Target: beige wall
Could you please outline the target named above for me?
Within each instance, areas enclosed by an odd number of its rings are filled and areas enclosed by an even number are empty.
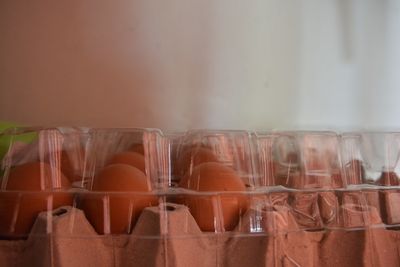
[[[336,127],[369,125],[374,126],[393,126],[399,123],[398,118],[390,115],[400,110],[394,105],[389,112],[376,108],[376,112],[371,112],[371,104],[366,108],[363,103],[375,102],[375,88],[388,87],[389,97],[377,97],[381,104],[392,103],[399,82],[395,75],[386,76],[380,71],[400,66],[390,56],[396,55],[398,40],[396,36],[398,22],[395,1],[384,1],[380,4],[371,0],[346,2],[338,0],[327,1],[307,0],[198,1],[194,0],[117,0],[60,0],[1,0],[0,6],[0,119],[39,125],[78,125],[116,127],[129,126],[171,129],[200,128],[261,128],[326,125]],[[371,21],[369,28],[362,27],[366,21]],[[379,53],[389,45],[387,54]],[[395,10],[388,16],[386,10]],[[367,115],[366,110],[376,115]],[[362,82],[369,76],[368,83]]]

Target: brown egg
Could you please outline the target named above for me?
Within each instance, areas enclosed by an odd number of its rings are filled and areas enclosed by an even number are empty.
[[[145,207],[157,205],[157,199],[155,195],[147,194],[139,194],[151,192],[150,182],[143,172],[132,166],[124,164],[115,164],[104,167],[94,179],[92,192],[83,194],[81,206],[90,222],[99,234],[129,234],[140,214]],[[100,192],[108,192],[106,193],[98,193]]]
[[[76,168],[72,162],[75,160],[78,164],[82,164],[81,167],[83,164],[82,160],[83,162],[85,159],[85,152],[83,148],[81,148],[79,152],[74,153],[70,154],[66,152],[68,151],[63,150],[61,154],[61,170],[66,177],[72,182],[78,181],[82,180],[82,177],[83,171],[78,169],[78,174]],[[71,157],[76,157],[72,160]]]
[[[395,172],[393,171],[383,171],[380,177],[377,182],[378,185],[391,186],[398,186],[399,184],[399,178]]]
[[[189,208],[191,213],[197,222],[202,231],[217,231],[218,225],[215,224],[217,220],[214,219],[215,216],[220,216],[221,225],[225,231],[230,231],[234,229],[238,222],[240,217],[247,209],[247,197],[236,192],[245,192],[246,188],[244,183],[234,170],[220,163],[208,162],[196,166],[191,174],[184,177],[179,184],[181,187],[201,192],[219,191],[222,192],[228,191],[233,193],[217,195],[189,195],[185,197],[184,202]]]
[[[14,167],[10,172],[6,182],[6,190],[0,193],[0,214],[2,215],[0,221],[0,235],[10,238],[25,238],[29,233],[39,213],[45,211],[50,211],[64,205],[72,205],[72,194],[64,191],[50,191],[54,189],[62,189],[66,190],[70,188],[70,183],[66,177],[60,172],[54,169],[47,163],[33,162]]]
[[[69,150],[52,151],[47,154],[44,162],[50,163],[50,159],[54,159],[56,157],[60,157],[59,167],[61,171],[68,179],[72,183],[76,181],[81,181],[83,173],[83,167],[85,159],[86,153],[83,147],[78,148]]]
[[[200,147],[190,147],[192,148],[187,148],[183,150],[177,161],[175,165],[176,171],[175,173],[180,176],[182,176],[194,169],[193,168],[202,163],[209,162],[218,162],[218,158],[217,157],[211,149]]]
[[[144,148],[143,144],[134,144],[130,146],[129,151],[138,153],[142,155],[144,155]]]
[[[136,152],[122,152],[113,156],[110,161],[108,165],[115,164],[126,164],[137,168],[144,173],[146,173],[145,166],[145,160],[143,155]]]
[[[61,156],[61,170],[62,172],[71,182],[75,180],[75,176],[74,169],[72,165],[71,161],[66,151],[62,151]]]

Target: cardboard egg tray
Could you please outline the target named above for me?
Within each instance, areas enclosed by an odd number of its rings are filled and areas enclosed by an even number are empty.
[[[1,133],[0,138],[10,140],[8,151],[2,160],[0,187],[0,266],[276,266],[400,266],[400,189],[399,184],[400,132],[357,132],[349,133],[321,132],[264,132],[197,130],[180,133],[164,133],[156,129],[103,129],[67,128],[12,128]],[[129,190],[119,177],[108,177],[101,191],[97,187],[104,170],[108,168],[116,155],[128,151],[143,154],[143,173],[149,187],[146,191]],[[17,170],[32,163],[38,164],[31,173],[17,176]]]

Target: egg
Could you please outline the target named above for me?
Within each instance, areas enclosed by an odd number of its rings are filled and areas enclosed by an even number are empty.
[[[63,150],[61,153],[61,170],[63,173],[71,182],[80,181],[82,180],[84,160],[85,160],[85,152],[83,148],[82,148],[77,151],[75,151],[68,153],[67,151]]]
[[[202,163],[209,162],[218,162],[218,158],[211,149],[200,147],[192,147],[190,148],[185,148],[179,156],[176,162],[175,166],[176,170],[175,173],[179,176],[183,176],[188,172],[192,172],[193,168]]]
[[[66,151],[62,151],[61,154],[61,170],[64,175],[71,181],[73,181],[75,180],[75,176],[74,169],[72,165],[71,161]]]
[[[234,170],[220,163],[210,162],[200,164],[194,168],[192,174],[185,176],[180,183],[180,187],[185,188],[199,192],[231,192],[226,194],[214,195],[187,195],[183,201],[189,208],[191,213],[197,222],[202,231],[217,231],[219,226],[215,223],[220,221],[224,231],[230,231],[234,229],[238,222],[240,217],[247,209],[247,197],[236,192],[246,192],[246,187],[244,183]],[[219,220],[215,220],[215,216],[220,216]]]
[[[138,153],[142,155],[144,155],[144,148],[143,144],[134,144],[130,146],[129,151]]]
[[[79,147],[66,149],[52,151],[48,151],[48,152],[45,156],[44,162],[49,163],[52,159],[54,162],[57,157],[59,160],[58,165],[61,171],[71,183],[82,180],[83,171],[83,167],[86,159],[87,154],[83,147]]]
[[[115,164],[125,164],[130,165],[137,168],[144,173],[146,173],[145,166],[145,160],[143,155],[139,153],[135,152],[131,152],[127,151],[128,152],[122,152],[117,154],[112,157],[108,164],[108,165]]]
[[[140,214],[145,207],[157,205],[157,200],[156,196],[151,194],[151,188],[149,180],[142,171],[135,167],[124,164],[113,164],[107,166],[100,171],[94,178],[92,189],[93,192],[86,193],[82,196],[81,207],[84,211],[86,216],[96,231],[100,234],[129,234]],[[141,193],[150,193],[148,194],[139,194]]]
[[[394,171],[390,171],[384,170],[381,175],[377,182],[378,185],[391,186],[398,186],[399,184],[399,178],[395,172]]]
[[[0,221],[0,235],[12,238],[25,238],[29,233],[39,213],[45,211],[50,211],[64,205],[72,205],[72,193],[66,192],[70,187],[70,182],[61,172],[56,170],[46,163],[36,162],[32,162],[17,166],[11,169],[8,176],[5,181],[6,185],[4,191],[0,192],[0,214],[2,215]],[[60,191],[51,191],[56,189]]]

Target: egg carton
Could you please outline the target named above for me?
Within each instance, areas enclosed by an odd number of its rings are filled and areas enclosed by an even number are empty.
[[[274,131],[266,132],[199,130],[177,133],[164,133],[157,129],[103,129],[66,127],[62,128],[20,128],[8,129],[0,134],[0,139],[9,140],[8,151],[2,160],[0,198],[0,266],[303,266],[399,266],[400,227],[400,195],[399,178],[400,132],[359,132],[347,133],[299,131],[292,132]]]

